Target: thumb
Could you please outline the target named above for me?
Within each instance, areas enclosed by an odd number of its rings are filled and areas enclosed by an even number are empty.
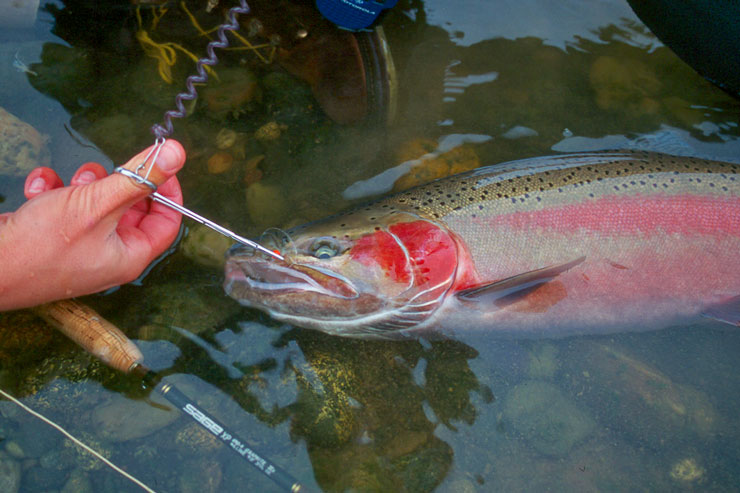
[[[183,167],[186,156],[185,150],[180,143],[175,140],[166,140],[158,152],[152,152],[154,145],[146,149],[135,156],[121,167],[136,173],[140,167],[138,174],[143,177],[148,175],[147,179],[158,186],[163,184]],[[104,190],[99,190],[96,209],[100,215],[105,216],[119,209],[121,214],[130,206],[151,194],[153,190],[145,184],[137,182],[133,179],[118,173],[114,173],[106,178],[90,185],[104,186]]]
[[[181,144],[174,140],[166,140],[162,146],[158,153],[152,151],[155,146],[151,146],[138,154],[121,167],[136,173],[139,168],[138,175],[145,177],[157,186],[161,185],[183,167],[185,159],[185,152]],[[118,174],[119,182],[139,190],[143,190],[147,196],[152,190],[147,185],[138,183],[132,179],[123,175]]]

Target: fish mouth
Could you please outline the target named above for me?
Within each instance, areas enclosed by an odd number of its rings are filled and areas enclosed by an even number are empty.
[[[250,290],[257,292],[262,296],[267,295],[278,295],[294,293],[315,293],[342,299],[356,299],[359,295],[359,291],[350,280],[330,270],[303,264],[292,264],[253,257],[248,259],[229,259],[226,266],[224,287],[227,293],[231,294],[235,284],[241,284]]]

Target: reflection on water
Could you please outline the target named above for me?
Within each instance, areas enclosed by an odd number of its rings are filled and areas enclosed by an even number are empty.
[[[546,341],[501,341],[479,334],[461,335],[462,340],[368,342],[340,339],[276,324],[260,313],[241,308],[222,294],[219,260],[225,246],[189,225],[181,245],[138,283],[86,300],[140,343],[147,362],[272,459],[309,485],[329,491],[732,490],[740,480],[737,356],[740,334],[711,325],[645,333]],[[461,2],[451,10],[447,2],[400,1],[383,22],[399,75],[399,113],[395,126],[337,124],[323,113],[309,84],[245,51],[224,53],[214,81],[204,89],[189,118],[175,122],[176,137],[185,143],[190,158],[182,176],[186,204],[244,234],[258,235],[266,226],[284,227],[329,214],[351,203],[346,191],[420,156],[406,153],[411,146],[442,154],[459,142],[483,165],[562,150],[592,149],[636,140],[650,146],[735,160],[740,158],[736,102],[696,75],[648,32],[622,2]],[[54,30],[18,40],[5,33],[0,48],[0,70],[8,84],[0,85],[0,105],[51,137],[52,165],[64,175],[89,159],[119,162],[152,141],[147,129],[160,119],[193,66],[184,55],[173,68],[174,86],[159,77],[157,61],[141,52],[135,36],[139,23],[128,3],[76,17],[71,1],[57,13]],[[108,370],[26,312],[0,314],[0,384],[57,421],[158,491],[231,491],[275,488],[196,426],[141,389],[135,380]],[[133,486],[6,401],[0,402],[0,479],[28,492],[72,488],[76,491],[138,491]],[[154,40],[171,40],[198,54],[204,44],[181,9],[173,4],[153,30],[154,9],[142,9],[142,20]],[[19,179],[2,177],[0,211],[14,210],[22,201]],[[220,20],[189,4],[205,27]],[[12,69],[16,51],[36,75]],[[53,20],[47,12],[38,21],[47,31]]]
[[[579,39],[599,40],[594,33],[598,28],[612,24],[638,21],[627,3],[608,1],[583,2],[576,0],[567,0],[551,4],[547,4],[536,0],[503,0],[495,2],[488,2],[484,0],[461,0],[453,5],[440,0],[427,0],[425,4],[428,25],[438,26],[447,31],[456,45],[469,46],[494,38],[518,39],[528,37],[540,38],[544,44],[562,49],[572,45]],[[633,43],[654,43],[654,39],[650,37],[630,38]]]

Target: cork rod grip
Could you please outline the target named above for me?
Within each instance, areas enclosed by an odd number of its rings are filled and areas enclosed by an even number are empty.
[[[73,299],[53,302],[35,307],[33,311],[82,347],[112,368],[128,373],[133,367],[143,359],[141,352],[116,326],[106,320],[91,308]]]

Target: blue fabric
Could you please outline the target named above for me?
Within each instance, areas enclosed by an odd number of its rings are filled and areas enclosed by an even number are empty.
[[[398,0],[387,0],[383,1],[367,0],[316,0],[316,4],[322,15],[332,22],[343,28],[351,30],[359,30],[367,27],[374,22],[383,10],[391,8],[396,4]]]

